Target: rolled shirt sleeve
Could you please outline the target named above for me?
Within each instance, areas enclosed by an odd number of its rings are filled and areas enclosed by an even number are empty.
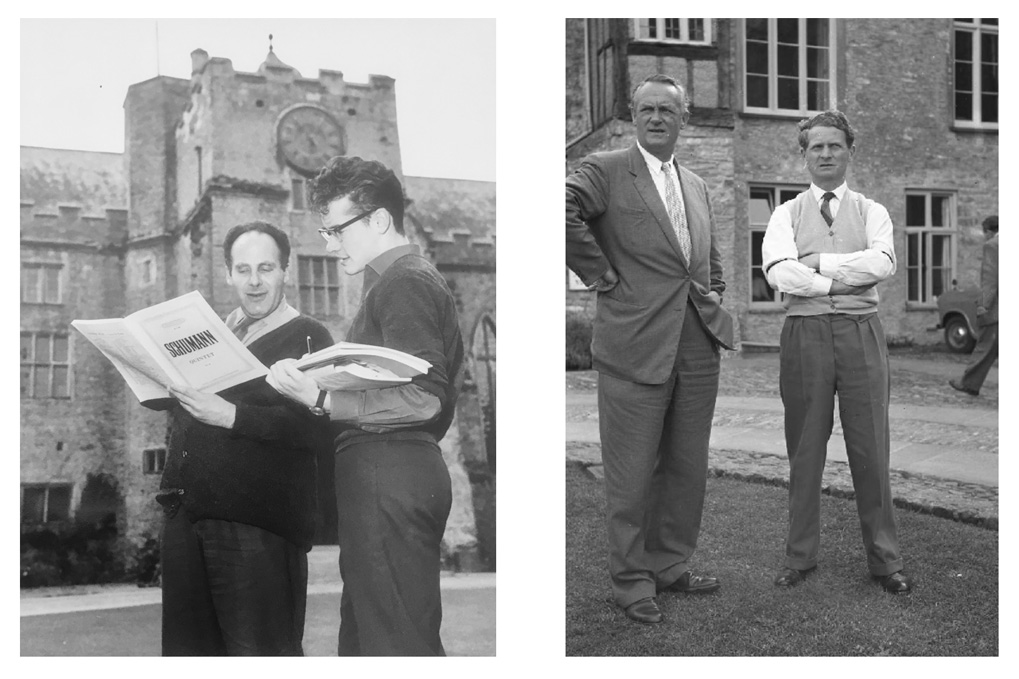
[[[785,204],[777,206],[769,221],[762,244],[762,261],[766,277],[770,285],[781,292],[804,297],[816,297],[828,295],[831,287],[832,278],[818,273],[799,262],[799,255],[792,226],[791,216]]]
[[[871,201],[865,216],[867,246],[865,250],[849,253],[821,253],[820,258],[820,275],[853,286],[867,285],[879,282],[893,275],[897,266],[893,244],[893,226],[888,212],[881,204]]]

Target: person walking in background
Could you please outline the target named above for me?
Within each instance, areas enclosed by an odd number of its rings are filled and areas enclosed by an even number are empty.
[[[659,623],[663,619],[655,598],[662,591],[690,594],[715,592],[721,586],[716,578],[692,573],[688,567],[699,536],[706,485],[708,445],[719,380],[720,347],[733,348],[733,321],[721,305],[725,287],[706,182],[679,164],[673,153],[680,133],[690,116],[683,86],[667,75],[653,75],[638,85],[631,96],[631,111],[638,142],[627,149],[590,155],[566,181],[567,265],[598,294],[592,349],[594,367],[598,372],[598,402],[602,459],[605,472],[610,573],[614,600],[634,622]]]
[[[844,113],[832,109],[800,122],[798,141],[812,184],[806,191],[774,209],[762,245],[763,264],[769,284],[788,295],[787,315],[780,338],[780,390],[785,412],[785,435],[790,466],[789,523],[784,565],[773,582],[780,587],[794,587],[816,568],[820,541],[820,494],[828,441],[832,433],[836,393],[870,573],[888,593],[909,593],[913,582],[904,573],[895,524],[889,477],[889,364],[885,337],[877,311],[879,300],[875,285],[893,275],[896,268],[891,219],[885,207],[847,188],[845,177],[855,152],[855,133]]]
[[[998,356],[998,216],[994,215],[986,218],[983,222],[983,228],[985,239],[982,256],[980,298],[977,309],[977,321],[981,333],[972,358],[964,372],[961,380],[952,379],[949,384],[955,389],[974,396],[978,395],[982,385]]]

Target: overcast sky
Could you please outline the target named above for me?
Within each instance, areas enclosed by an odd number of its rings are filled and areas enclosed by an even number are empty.
[[[46,19],[21,21],[21,145],[115,152],[123,152],[123,104],[129,85],[160,75],[190,79],[191,51],[201,47],[212,57],[230,58],[236,71],[255,72],[268,54],[270,32],[276,56],[306,77],[317,78],[320,69],[342,71],[347,82],[367,83],[369,73],[395,78],[399,130],[404,174],[495,181],[495,20],[451,19],[400,20],[374,19],[315,20],[301,19]]]

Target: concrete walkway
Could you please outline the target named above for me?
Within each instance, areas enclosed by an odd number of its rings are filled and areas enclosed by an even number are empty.
[[[891,440],[891,468],[896,471],[994,487],[998,487],[998,455],[952,446],[932,445]],[[713,427],[709,446],[716,450],[732,450],[786,457],[784,437],[780,427],[764,436],[758,427]],[[957,409],[945,407],[924,407],[892,403],[890,413],[891,418],[956,425],[998,429],[998,414],[996,410]],[[572,408],[594,413],[588,420],[566,422],[566,442],[599,443],[596,394],[589,392],[566,391],[566,404],[568,412]],[[784,409],[779,398],[719,397],[716,404],[716,411],[727,409],[773,413],[780,418]],[[833,434],[828,445],[828,460],[847,462],[845,443],[841,435]],[[598,448],[570,452],[574,459],[596,464],[601,462]]]
[[[131,584],[79,587],[80,593],[73,593],[75,588],[43,588],[32,590],[22,590],[20,605],[21,617],[161,604],[161,590],[157,587],[140,588]],[[338,593],[342,591],[342,582],[339,577],[338,560],[339,548],[335,546],[315,546],[308,555],[309,569],[308,595]],[[494,589],[496,585],[496,573],[450,573],[442,573],[440,584],[442,591],[472,589]]]

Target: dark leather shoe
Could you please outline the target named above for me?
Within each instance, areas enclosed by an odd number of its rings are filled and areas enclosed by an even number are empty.
[[[707,594],[712,593],[720,589],[720,581],[715,577],[695,575],[690,571],[686,571],[676,580],[672,583],[662,588],[661,591],[689,594]]]
[[[979,390],[974,390],[967,388],[960,383],[955,380],[956,379],[951,379],[949,383],[951,387],[957,390],[968,394],[972,396],[979,396]]]
[[[650,598],[645,598],[634,603],[625,608],[625,613],[628,618],[637,622],[648,624],[662,623],[663,617],[654,599]]]
[[[775,586],[788,588],[798,585],[804,581],[809,573],[813,571],[815,567],[803,570],[801,570],[785,567],[780,570],[774,581]]]
[[[913,585],[911,578],[900,571],[886,576],[875,576],[885,591],[894,594],[907,594],[911,592]]]

